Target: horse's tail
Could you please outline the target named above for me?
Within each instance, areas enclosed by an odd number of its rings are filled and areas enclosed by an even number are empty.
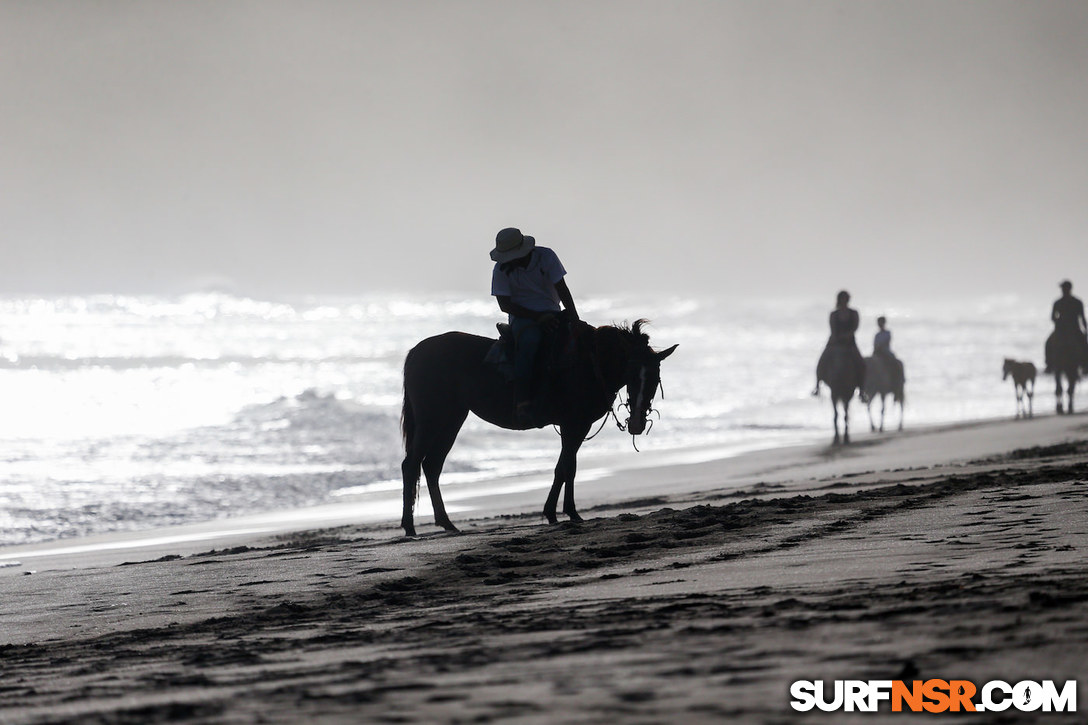
[[[414,441],[416,425],[414,413],[408,389],[409,370],[415,351],[415,347],[406,354],[402,370],[402,383],[403,401],[400,422],[401,433],[406,452],[410,452]]]
[[[406,389],[404,391],[402,410],[400,420],[400,425],[402,437],[406,452],[410,450],[412,445],[415,433],[415,426],[414,413]]]
[[[406,454],[401,466],[403,482],[403,489],[404,509],[402,519],[402,524],[407,532],[414,535],[414,526],[411,519],[411,511],[418,496],[418,492],[422,462],[414,452],[414,447],[416,432],[416,421],[408,390],[407,377],[407,370],[412,352],[406,358],[404,368],[403,402],[400,420],[400,426]]]

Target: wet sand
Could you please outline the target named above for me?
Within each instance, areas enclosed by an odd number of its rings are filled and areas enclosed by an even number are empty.
[[[585,524],[540,524],[538,493],[500,494],[456,517],[463,534],[435,533],[427,514],[418,516],[419,538],[404,539],[393,521],[213,538],[30,556],[0,571],[0,723],[256,722],[614,722],[653,723],[927,720],[933,716],[794,713],[788,686],[797,679],[1079,679],[1082,704],[1088,635],[1088,417],[1049,418],[974,424],[858,439],[848,450],[811,446],[732,458],[613,472],[579,488]],[[1084,716],[1010,712],[957,718],[972,722],[1084,722]]]

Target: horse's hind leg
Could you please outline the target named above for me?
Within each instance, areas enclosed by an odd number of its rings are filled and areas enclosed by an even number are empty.
[[[458,531],[450,519],[445,509],[439,486],[439,479],[445,456],[436,461],[428,457],[423,464],[423,469],[432,506],[436,525],[441,527],[448,531]]]
[[[450,519],[445,509],[439,485],[439,480],[444,462],[467,415],[467,412],[462,414],[459,421],[447,421],[444,426],[445,430],[443,435],[435,440],[429,448],[422,462],[422,467],[426,480],[435,520],[435,524],[449,531],[458,531]]]
[[[403,461],[401,466],[403,481],[403,509],[401,525],[405,532],[405,536],[415,536],[414,518],[413,514],[418,484],[421,473],[421,460],[410,450]]]
[[[1061,414],[1065,413],[1063,406],[1063,400],[1062,398],[1063,392],[1060,375],[1056,372],[1055,376],[1056,386],[1055,392],[1056,398],[1056,413]]]

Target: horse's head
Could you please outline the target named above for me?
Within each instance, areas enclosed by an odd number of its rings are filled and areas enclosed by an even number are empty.
[[[1008,376],[1012,371],[1014,361],[1009,358],[1004,359],[1003,372],[1003,376],[1002,381],[1006,380]]]
[[[647,418],[652,409],[652,401],[660,385],[660,363],[675,351],[678,345],[674,345],[664,351],[654,351],[649,344],[649,337],[640,329],[646,324],[646,320],[638,320],[632,325],[626,345],[627,361],[624,372],[624,380],[628,393],[628,407],[630,415],[623,428],[633,435],[639,435],[647,431]]]

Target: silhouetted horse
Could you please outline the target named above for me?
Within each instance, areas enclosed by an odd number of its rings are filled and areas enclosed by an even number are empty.
[[[820,373],[817,386],[817,395],[819,390],[819,382],[825,382],[830,389],[835,433],[833,444],[837,446],[840,442],[838,421],[839,417],[839,406],[842,405],[844,428],[841,443],[849,444],[849,405],[855,392],[862,384],[851,349],[843,345],[831,345],[826,348],[826,356],[819,368]]]
[[[885,399],[888,394],[893,395],[893,404],[898,403],[900,412],[898,430],[902,431],[903,425],[904,385],[892,369],[890,361],[879,355],[865,358],[866,373],[862,390],[870,421],[871,431],[879,430],[873,420],[871,405],[875,396],[879,396],[881,402],[879,431],[884,432],[885,406]]]
[[[1025,417],[1033,417],[1033,400],[1034,388],[1037,372],[1035,365],[1030,362],[1021,362],[1006,358],[1003,367],[1003,381],[1011,375],[1013,379],[1017,403],[1017,409],[1016,418]],[[1026,396],[1027,401],[1026,406],[1024,400]]]
[[[630,417],[622,428],[636,436],[647,430],[647,416],[660,382],[660,363],[677,348],[677,344],[659,353],[649,346],[649,337],[641,330],[647,321],[639,319],[631,327],[609,326],[594,328],[580,321],[572,324],[577,359],[569,366],[560,369],[539,413],[530,423],[516,417],[513,386],[495,366],[484,361],[495,340],[461,332],[449,332],[420,341],[407,355],[404,367],[404,400],[401,425],[407,454],[402,464],[403,486],[403,514],[401,524],[408,536],[415,535],[413,512],[421,471],[425,475],[436,523],[448,531],[458,531],[446,513],[439,487],[441,469],[459,431],[470,412],[499,427],[520,430],[552,424],[559,426],[562,446],[553,481],[543,512],[549,523],[555,523],[560,488],[566,486],[563,511],[572,521],[582,521],[575,507],[574,486],[577,453],[594,421],[611,412],[619,389],[627,386]]]
[[[1087,363],[1083,358],[1081,351],[1081,346],[1076,340],[1065,337],[1057,337],[1056,332],[1052,344],[1049,364],[1055,379],[1056,410],[1058,414],[1074,412],[1074,393],[1079,377],[1079,369]],[[1063,392],[1062,379],[1063,375],[1065,379],[1068,403],[1067,407],[1063,408]]]

